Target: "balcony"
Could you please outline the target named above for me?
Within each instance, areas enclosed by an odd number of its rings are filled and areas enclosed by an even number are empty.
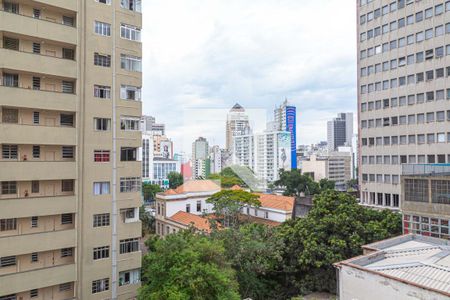
[[[137,237],[140,237],[142,233],[142,223],[139,221],[131,223],[123,223],[121,219],[119,222],[120,223],[118,232],[119,234],[119,238],[122,239]]]
[[[39,90],[35,90],[26,88],[22,88],[3,86],[0,83],[0,95],[2,95],[2,105],[21,108],[38,108],[44,110],[71,111],[70,112],[76,111],[76,102],[77,100],[76,95],[72,94]]]
[[[57,215],[65,213],[76,212],[76,196],[73,195],[69,196],[54,196],[36,197],[9,199],[0,199],[0,219],[13,218],[21,218],[33,216],[40,216]]]
[[[34,2],[36,2],[51,6],[58,7],[56,8],[61,8],[72,11],[77,11],[77,1],[57,0],[34,0]]]
[[[75,229],[70,229],[68,230],[64,230],[47,232],[30,234],[12,236],[0,238],[0,253],[4,256],[22,255],[34,252],[40,252],[54,250],[54,249],[71,248],[76,246],[76,234]]]
[[[63,265],[40,269],[0,276],[1,287],[1,291],[3,295],[13,294],[34,289],[57,285],[68,282],[73,282],[77,280],[76,264],[67,264]]]
[[[76,129],[72,127],[42,126],[26,125],[10,123],[0,123],[0,142],[7,144],[22,144],[25,142],[28,144],[60,145],[76,145]]]
[[[78,36],[76,27],[69,26],[54,22],[34,18],[27,16],[1,11],[0,12],[0,30],[5,31],[14,32],[18,34],[37,37],[37,38],[46,39],[51,36],[53,41],[54,40],[74,45],[76,45]],[[63,1],[66,2],[74,2],[72,1]],[[55,3],[58,0],[54,0]]]
[[[77,65],[74,60],[66,59],[43,55],[34,54],[26,52],[12,50],[10,49],[0,48],[0,57],[2,57],[0,64],[0,68],[4,68],[12,70],[19,70],[32,73],[37,71],[42,74],[52,75],[67,78],[77,78]]]
[[[38,161],[40,162],[26,161],[1,161],[0,164],[0,181],[16,181],[41,180],[64,179],[76,179],[76,162],[58,162],[50,161],[46,162]]]

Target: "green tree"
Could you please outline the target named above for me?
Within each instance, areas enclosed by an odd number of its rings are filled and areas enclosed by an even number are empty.
[[[314,195],[320,193],[320,187],[318,183],[313,180],[310,176],[301,174],[301,170],[295,169],[290,171],[280,170],[279,179],[274,183],[276,186],[285,188],[284,195],[289,196],[295,196],[299,197],[303,193],[306,195]]]
[[[335,188],[335,182],[326,178],[324,178],[319,181],[319,186],[321,191],[330,190],[334,190]]]
[[[225,227],[232,227],[240,225],[239,217],[241,210],[244,206],[248,206],[259,207],[261,204],[259,200],[258,201],[259,196],[242,190],[223,190],[216,193],[210,197],[205,201],[208,203],[213,204],[213,208],[218,221]]]
[[[184,181],[183,177],[180,173],[176,172],[171,172],[167,175],[169,182],[169,188],[174,189],[175,189],[181,185],[182,185]]]
[[[357,190],[358,188],[358,180],[356,179],[352,179],[348,181],[347,182],[346,184],[347,190],[351,191],[352,190]]]
[[[283,266],[287,284],[286,289],[292,291],[292,296],[312,291],[335,292],[336,284],[335,272],[333,263],[362,254],[362,245],[388,238],[401,234],[401,216],[388,210],[378,211],[365,208],[358,204],[355,198],[347,194],[328,190],[314,197],[314,205],[306,218],[288,222],[279,227],[279,237],[284,240],[283,253],[284,262]]]
[[[159,185],[152,184],[148,183],[142,183],[142,188],[144,200],[145,201],[153,200],[156,194],[157,193],[162,191]]]
[[[139,216],[142,223],[142,236],[145,236],[145,234],[150,233],[155,233],[155,218],[145,211],[145,207],[146,206],[142,205],[139,210]]]
[[[276,228],[254,223],[248,223],[237,228],[214,231],[212,237],[223,242],[227,258],[231,263],[236,272],[241,298],[249,298],[257,300],[270,299],[286,299],[280,285],[276,279],[279,275],[280,265],[282,258],[280,249],[283,245],[276,235]]]
[[[224,247],[219,241],[213,240],[206,236],[195,234],[190,231],[183,231],[166,237],[162,239],[154,241],[153,250],[144,257],[143,264],[143,277],[146,281],[140,289],[138,299],[147,300],[187,300],[191,299],[204,300],[216,299],[221,300],[239,300],[238,285],[235,278],[235,273],[226,260]]]

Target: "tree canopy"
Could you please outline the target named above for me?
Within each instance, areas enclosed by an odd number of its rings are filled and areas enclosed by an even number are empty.
[[[279,176],[279,180],[275,181],[274,185],[285,188],[284,194],[287,196],[295,196],[299,197],[303,193],[306,195],[314,195],[320,193],[320,188],[319,184],[312,179],[309,175],[305,175],[301,173],[301,170],[296,169],[289,171],[281,170]]]
[[[181,185],[182,185],[184,181],[183,177],[180,173],[176,172],[171,172],[167,175],[169,182],[169,188],[171,189],[175,189]]]
[[[153,200],[156,194],[156,193],[161,192],[161,189],[159,185],[147,183],[142,183],[142,188],[144,200],[145,201]]]
[[[227,227],[231,227],[239,225],[239,216],[243,207],[248,206],[259,207],[261,204],[259,200],[258,201],[259,196],[242,190],[223,190],[216,193],[210,197],[205,201],[208,203],[213,204],[213,209],[218,220],[223,226]]]
[[[221,242],[189,231],[185,231],[169,235],[163,239],[153,241],[152,250],[144,257],[143,266],[143,285],[140,290],[138,299],[147,300],[187,300],[191,299],[204,300],[216,299],[225,300],[240,299],[234,271],[226,260],[224,247]]]

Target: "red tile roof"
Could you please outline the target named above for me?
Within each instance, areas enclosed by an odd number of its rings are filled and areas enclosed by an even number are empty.
[[[295,200],[294,197],[276,195],[270,194],[266,194],[256,193],[254,194],[259,196],[259,199],[258,199],[261,203],[261,207],[265,207],[274,209],[281,210],[288,212],[292,212],[293,210]]]
[[[172,195],[181,194],[189,192],[202,192],[215,191],[220,190],[220,185],[211,180],[192,180],[186,182],[174,190],[170,189],[163,193],[163,195]]]
[[[211,228],[208,219],[192,214],[183,211],[179,211],[171,217],[169,219],[175,222],[179,223],[183,225],[188,226],[192,224],[196,229],[210,233],[211,232]]]
[[[235,185],[231,187],[231,190],[242,190],[242,189],[239,185]]]

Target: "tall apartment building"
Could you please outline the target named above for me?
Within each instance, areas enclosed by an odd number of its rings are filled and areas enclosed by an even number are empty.
[[[401,196],[400,176],[401,172],[401,164],[427,163],[432,164],[450,162],[450,135],[449,116],[450,82],[448,78],[450,74],[450,25],[450,2],[442,0],[438,1],[389,0],[361,0],[357,2],[358,24],[358,104],[360,172],[361,199],[363,204],[375,207],[398,209]]]
[[[227,116],[226,127],[226,150],[232,150],[233,146],[233,137],[246,134],[249,134],[250,131],[249,118],[244,109],[240,104],[236,103],[229,112]]]
[[[336,151],[338,147],[347,146],[352,146],[352,140],[354,135],[353,130],[353,113],[340,113],[337,118],[327,122],[327,141],[329,150]]]
[[[274,110],[274,121],[277,131],[286,131],[290,132],[291,138],[291,149],[290,153],[291,159],[291,169],[297,169],[297,154],[296,156],[297,146],[296,121],[297,117],[296,112],[296,107],[290,104],[286,99],[281,105]]]
[[[2,149],[0,164],[0,299],[134,299],[139,283],[141,256],[138,240],[141,234],[141,224],[137,213],[140,205],[141,166],[136,154],[142,142],[139,127],[141,112],[140,92],[141,82],[141,45],[140,41],[141,11],[140,0],[18,1],[4,1],[0,2],[0,142]]]

